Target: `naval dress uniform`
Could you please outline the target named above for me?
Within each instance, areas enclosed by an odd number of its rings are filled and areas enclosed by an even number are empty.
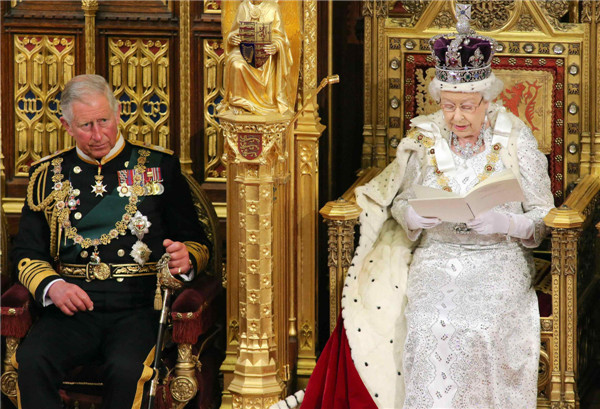
[[[20,281],[44,307],[40,317],[17,350],[16,363],[19,370],[19,399],[23,408],[50,409],[62,407],[57,391],[66,373],[74,366],[100,360],[106,368],[103,372],[105,393],[103,406],[110,409],[139,408],[142,402],[144,385],[153,376],[152,365],[159,317],[154,309],[156,290],[156,263],[165,252],[163,239],[183,242],[188,249],[193,270],[192,275],[199,276],[208,261],[209,243],[198,221],[188,184],[181,173],[179,161],[170,151],[157,147],[128,142],[120,135],[115,147],[99,162],[72,148],[44,159],[32,166],[26,199],[12,255]],[[79,286],[86,291],[94,304],[93,311],[80,311],[71,316],[64,315],[47,297],[48,284],[58,278]]]

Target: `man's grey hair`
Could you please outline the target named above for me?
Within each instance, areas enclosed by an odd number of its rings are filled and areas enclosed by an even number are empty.
[[[73,118],[72,113],[72,105],[75,101],[83,103],[87,103],[92,96],[103,95],[107,98],[110,107],[116,114],[118,111],[119,104],[114,95],[110,86],[103,76],[92,74],[84,74],[73,77],[66,85],[61,95],[60,102],[62,114],[66,121],[70,124]]]

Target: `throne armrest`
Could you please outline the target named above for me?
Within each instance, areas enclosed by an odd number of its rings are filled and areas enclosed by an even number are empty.
[[[0,301],[1,329],[0,331],[2,336],[8,337],[23,338],[31,326],[32,322],[32,317],[30,307],[32,299],[27,289],[20,284],[16,283],[3,294]]]
[[[173,325],[173,329],[172,338],[174,342],[194,345],[197,341],[199,336],[211,328],[216,321],[216,299],[222,288],[220,278],[209,276],[204,276],[193,287],[185,290],[179,294],[173,303],[171,309],[171,314]]]

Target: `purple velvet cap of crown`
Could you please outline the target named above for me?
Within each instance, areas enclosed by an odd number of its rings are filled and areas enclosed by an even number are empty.
[[[483,56],[483,65],[488,65],[492,51],[492,45],[489,40],[472,37],[469,37],[469,43],[465,45],[463,42],[459,51],[461,58],[462,68],[470,67],[469,58],[474,55],[476,49],[479,49]],[[448,47],[452,40],[452,38],[439,37],[434,43],[433,48],[434,53],[442,67],[446,68],[446,54]]]

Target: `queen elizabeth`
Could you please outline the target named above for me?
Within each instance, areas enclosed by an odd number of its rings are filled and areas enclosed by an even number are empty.
[[[345,396],[349,408],[536,408],[540,332],[537,299],[532,284],[534,269],[531,249],[539,245],[546,233],[543,218],[553,206],[546,157],[538,150],[535,137],[523,121],[493,102],[504,86],[492,71],[491,64],[496,42],[492,39],[478,35],[468,28],[469,9],[459,8],[458,33],[433,37],[430,41],[436,74],[429,87],[430,94],[441,107],[434,114],[413,118],[410,129],[399,145],[396,159],[368,184],[357,189],[357,202],[362,209],[360,242],[346,277],[342,301],[342,317],[309,382],[302,408],[326,407],[332,396]],[[520,183],[525,200],[503,203],[463,225],[419,215],[409,203],[418,185],[464,194],[486,178],[507,170],[512,171]],[[340,393],[338,380],[334,386],[326,380],[334,365],[345,370],[347,393]],[[348,358],[341,351],[349,351]]]

